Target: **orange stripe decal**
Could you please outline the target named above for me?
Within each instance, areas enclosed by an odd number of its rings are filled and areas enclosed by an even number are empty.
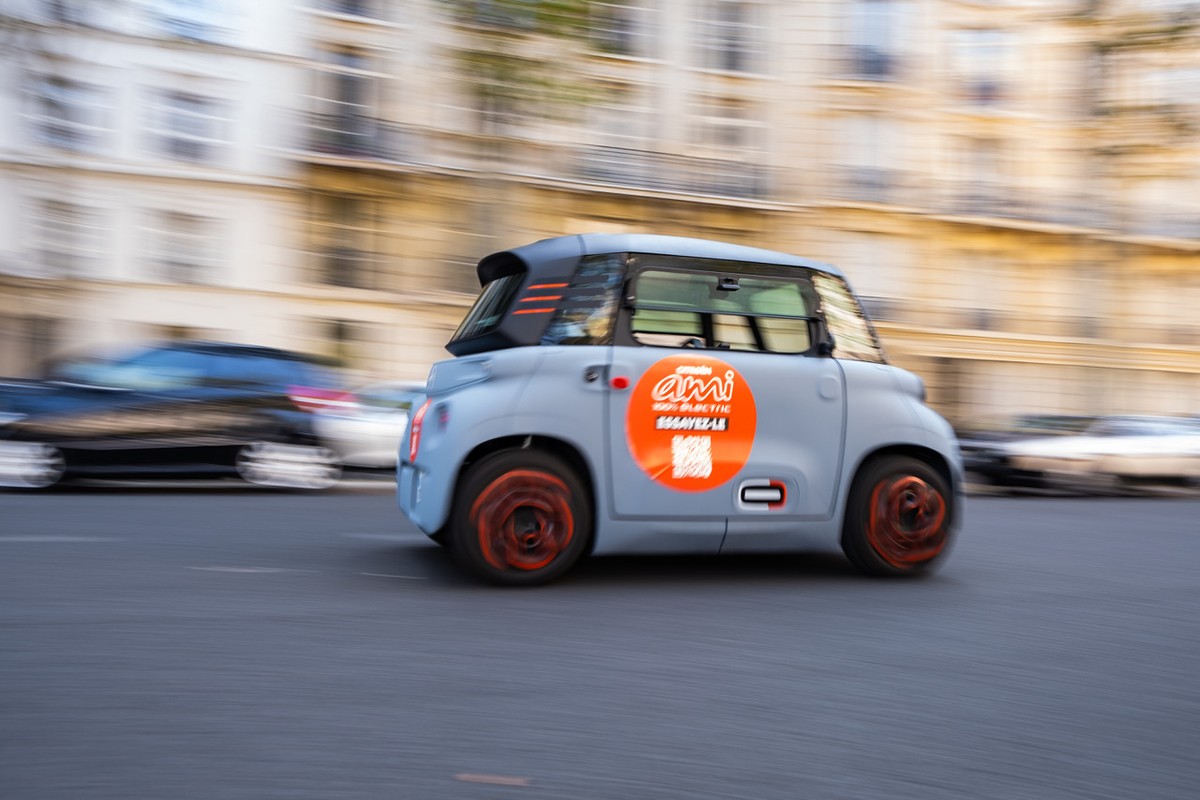
[[[528,290],[543,289],[551,289],[564,288],[569,285],[566,283],[552,283],[548,284],[544,284],[532,285],[528,287]]]
[[[553,308],[531,308],[527,309],[521,309],[513,312],[513,315],[543,313],[550,313],[556,310]]]
[[[520,302],[525,303],[530,302],[557,301],[562,299],[562,295],[551,295],[549,296],[539,296],[523,298]]]

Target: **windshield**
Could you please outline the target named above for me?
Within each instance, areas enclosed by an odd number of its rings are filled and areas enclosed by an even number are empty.
[[[52,380],[108,387],[147,390],[194,386],[200,382],[204,374],[204,357],[197,353],[181,350],[154,349],[138,351],[118,358],[88,357],[60,364],[50,376]]]

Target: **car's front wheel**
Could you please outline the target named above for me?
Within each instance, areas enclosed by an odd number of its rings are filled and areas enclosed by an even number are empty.
[[[572,567],[586,552],[592,528],[590,499],[579,477],[571,467],[555,455],[534,449],[505,450],[485,457],[468,468],[458,487],[448,535],[452,554],[467,570],[490,582],[508,585],[533,585],[555,580]]]
[[[953,497],[945,477],[928,463],[909,456],[892,455],[878,458],[866,464],[856,477],[849,495],[841,541],[843,552],[856,567],[867,574],[885,576],[916,575],[929,571],[947,551],[953,534]]]
[[[0,487],[41,490],[50,488],[60,483],[66,474],[66,462],[63,452],[52,445],[41,443],[13,442],[0,442]]]

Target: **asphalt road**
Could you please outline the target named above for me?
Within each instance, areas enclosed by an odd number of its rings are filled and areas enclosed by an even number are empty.
[[[702,799],[983,798],[1180,800],[1198,793],[1200,740],[1200,500],[1193,498],[974,498],[964,537],[939,575],[916,583],[859,578],[838,555],[720,559],[609,559],[592,561],[562,583],[534,590],[499,590],[471,585],[397,514],[389,494],[363,489],[317,496],[266,492],[90,490],[50,495],[0,494],[0,796],[17,800],[54,798],[186,800],[337,798],[671,798]]]

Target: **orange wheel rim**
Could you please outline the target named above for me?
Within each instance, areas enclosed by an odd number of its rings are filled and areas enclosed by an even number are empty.
[[[908,569],[933,559],[944,549],[947,539],[947,502],[938,489],[919,477],[907,475],[888,478],[879,482],[872,492],[866,531],[868,540],[874,551],[889,564],[897,568]]]
[[[478,534],[481,553],[492,567],[502,570],[514,569],[529,571],[540,569],[550,564],[567,548],[574,535],[574,516],[570,503],[570,491],[563,481],[547,473],[534,470],[515,470],[498,477],[486,487],[472,505],[470,519]]]

